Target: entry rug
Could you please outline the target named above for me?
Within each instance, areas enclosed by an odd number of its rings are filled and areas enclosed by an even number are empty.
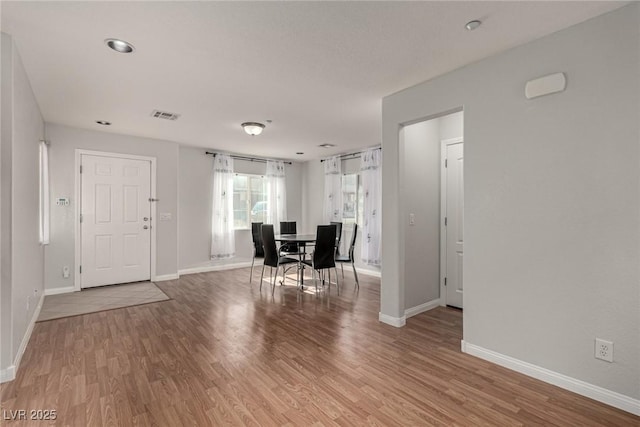
[[[132,306],[170,300],[168,296],[152,282],[137,282],[127,284],[115,285],[86,289],[79,292],[45,296],[44,303],[38,318],[38,322],[73,316]]]

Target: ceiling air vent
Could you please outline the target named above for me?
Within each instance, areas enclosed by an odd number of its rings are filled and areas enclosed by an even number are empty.
[[[153,110],[151,114],[152,117],[162,119],[170,120],[174,121],[176,120],[181,116],[178,114],[173,113],[157,110]]]

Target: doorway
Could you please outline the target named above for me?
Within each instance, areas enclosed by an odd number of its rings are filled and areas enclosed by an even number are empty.
[[[155,189],[155,159],[151,158],[112,153],[93,152],[78,149],[76,153],[77,173],[76,204],[78,223],[76,238],[76,290],[99,286],[151,280],[155,266],[153,262],[155,250],[154,210],[153,196]]]
[[[462,230],[464,205],[463,200],[463,111],[459,110],[405,125],[400,129],[400,183],[402,206],[404,243],[401,257],[404,261],[404,282],[405,316],[409,317],[439,306],[448,306],[462,308]],[[449,288],[457,289],[455,293],[447,294]],[[447,188],[454,193],[446,197]],[[456,164],[451,164],[455,158]]]

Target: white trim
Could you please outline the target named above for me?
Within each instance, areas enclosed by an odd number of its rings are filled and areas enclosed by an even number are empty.
[[[401,327],[405,326],[406,322],[406,316],[399,317],[395,317],[384,314],[380,312],[379,315],[379,321],[386,324],[396,327]]]
[[[155,282],[172,280],[176,280],[180,278],[179,274],[167,274],[165,275],[156,275],[154,279],[151,281]]]
[[[405,317],[408,318],[427,311],[431,310],[440,306],[440,298],[415,306],[405,310]]]
[[[65,287],[61,287],[57,288],[45,289],[44,294],[45,296],[52,295],[62,294],[69,293],[77,291],[76,290],[75,286],[69,286]]]
[[[360,267],[356,267],[356,271],[359,273],[370,276],[374,277],[381,278],[381,271],[378,271],[364,268]]]
[[[34,311],[33,315],[16,354],[13,365],[10,366],[0,371],[0,383],[6,382],[14,380],[22,358],[32,334],[36,322],[39,316],[44,300],[45,295],[42,294]]]
[[[4,369],[0,370],[0,383],[3,383],[11,381],[15,379],[16,372],[16,368],[15,365],[10,365],[10,366]]]
[[[518,372],[542,381],[576,393],[617,408],[640,416],[640,400],[570,377],[493,351],[481,347],[464,341],[461,342],[462,352],[469,354],[507,368]]]
[[[128,159],[135,160],[150,161],[150,167],[151,181],[150,188],[151,198],[157,198],[156,188],[157,172],[156,164],[157,160],[156,157],[141,156],[123,153],[117,153],[80,149],[76,149],[75,152],[74,190],[75,194],[74,213],[75,228],[74,245],[74,259],[75,263],[74,272],[74,291],[81,291],[81,276],[79,270],[82,250],[81,243],[81,229],[79,220],[81,211],[81,176],[80,172],[81,160],[82,155],[87,155]],[[150,211],[151,218],[155,219],[151,228],[150,281],[170,280],[168,279],[159,279],[156,275],[156,258],[157,254],[156,249],[157,217],[157,202],[151,202]]]
[[[464,143],[463,137],[458,137],[454,138],[441,140],[441,164],[440,168],[441,172],[440,183],[440,236],[440,306],[446,306],[447,295],[446,292],[445,279],[447,271],[447,267],[446,262],[447,258],[446,249],[446,228],[444,223],[446,215],[446,169],[445,164],[447,157],[447,145],[451,145],[460,143]]]
[[[228,264],[212,265],[197,267],[193,267],[179,270],[177,274],[181,276],[184,275],[200,273],[218,271],[251,267],[251,261],[245,261],[243,262]],[[255,263],[254,267],[263,265],[261,261],[260,263]]]

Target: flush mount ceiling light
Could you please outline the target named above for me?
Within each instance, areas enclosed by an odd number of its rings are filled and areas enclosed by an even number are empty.
[[[101,120],[97,120],[96,123],[104,126],[110,126],[111,124],[111,122]]]
[[[322,144],[318,145],[318,147],[327,148],[335,147],[335,145],[333,144],[327,143]]]
[[[260,135],[265,127],[265,125],[264,124],[256,122],[246,122],[241,124],[241,125],[246,133],[252,136]]]
[[[480,20],[473,20],[466,23],[465,27],[468,31],[472,31],[478,28],[482,23]]]
[[[110,39],[105,39],[105,43],[108,47],[117,52],[122,53],[130,53],[134,51],[134,46],[129,43],[125,41],[119,39],[109,38]]]

